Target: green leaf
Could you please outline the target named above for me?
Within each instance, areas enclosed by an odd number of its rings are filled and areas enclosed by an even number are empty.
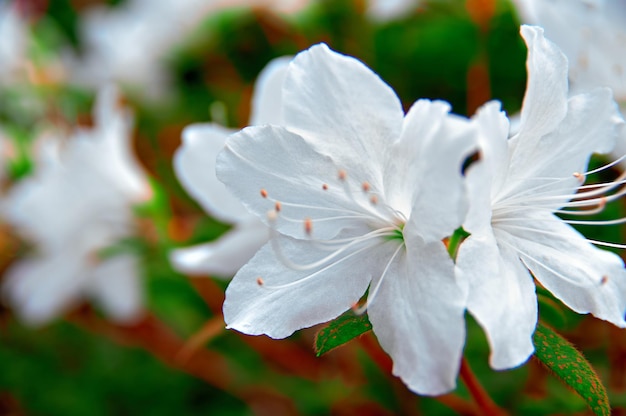
[[[330,322],[328,326],[319,331],[315,339],[314,346],[318,357],[334,349],[371,330],[372,328],[368,318],[367,314],[357,315],[349,311]]]
[[[539,323],[534,335],[535,357],[550,370],[563,382],[581,396],[596,415],[607,416],[611,413],[608,397],[605,389],[598,376],[583,355],[570,343],[554,331],[543,324]]]

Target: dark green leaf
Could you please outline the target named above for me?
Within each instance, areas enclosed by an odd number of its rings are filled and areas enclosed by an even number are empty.
[[[582,397],[596,415],[607,416],[611,413],[608,397],[605,389],[598,376],[589,363],[577,349],[565,339],[548,327],[539,323],[534,335],[535,357],[558,377],[562,381]]]
[[[348,311],[333,321],[327,326],[318,332],[314,344],[315,350],[318,357],[330,351],[335,348],[344,344],[372,329],[371,323],[369,321],[367,314],[355,315],[352,311]]]

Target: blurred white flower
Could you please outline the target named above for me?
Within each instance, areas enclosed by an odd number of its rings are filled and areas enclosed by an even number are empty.
[[[175,269],[181,272],[196,275],[206,274],[229,277],[235,274],[258,250],[269,238],[268,229],[257,217],[247,211],[238,199],[234,197],[218,179],[215,174],[215,161],[228,136],[236,131],[215,124],[198,124],[187,127],[183,132],[183,143],[174,156],[174,168],[181,183],[189,193],[198,201],[208,214],[226,223],[233,225],[233,229],[216,241],[188,248],[174,250],[169,258]],[[272,61],[266,66],[257,79],[252,100],[252,110],[250,125],[257,125],[273,123],[280,124],[282,85],[287,67],[293,57],[282,57]]]
[[[44,323],[66,310],[83,297],[90,297],[100,304],[112,319],[125,322],[137,318],[142,306],[142,295],[137,260],[133,255],[125,253],[105,258],[100,256],[102,250],[133,234],[132,205],[146,199],[150,194],[150,187],[143,172],[133,157],[130,142],[131,116],[119,107],[117,91],[112,85],[100,91],[94,113],[95,127],[91,129],[79,129],[66,142],[56,138],[42,139],[34,174],[13,186],[3,204],[3,216],[26,239],[34,244],[36,250],[31,256],[17,262],[6,273],[3,287],[4,295],[21,318],[32,325]]]
[[[601,87],[590,92],[569,96],[567,77],[568,61],[556,45],[544,39],[542,28],[522,26],[522,34],[528,46],[528,83],[517,133],[509,139],[509,123],[496,102],[488,104],[480,110],[475,119],[481,130],[481,161],[470,167],[467,176],[471,206],[464,227],[472,235],[460,245],[457,261],[460,276],[470,282],[468,309],[486,331],[491,348],[491,366],[497,369],[511,368],[524,362],[533,352],[532,336],[537,322],[537,300],[533,278],[570,308],[579,313],[590,313],[621,327],[626,327],[626,272],[621,257],[593,245],[620,246],[588,240],[568,224],[609,224],[616,223],[561,219],[554,214],[577,215],[590,214],[602,209],[606,203],[621,197],[624,191],[608,195],[623,184],[622,178],[610,183],[583,186],[586,176],[596,172],[585,172],[592,152],[607,153],[613,148],[622,121],[609,89]]]
[[[523,21],[528,23],[538,25],[544,28],[547,37],[557,44],[569,60],[569,75],[574,90],[584,90],[599,86],[612,87],[617,101],[626,101],[626,2],[617,0],[516,0]]]
[[[441,240],[461,224],[466,212],[465,190],[460,165],[476,145],[476,132],[469,120],[449,114],[448,103],[418,100],[405,116],[400,102],[391,88],[359,61],[333,52],[322,44],[297,55],[289,66],[283,85],[282,126],[253,126],[229,137],[217,160],[217,176],[256,215],[270,224],[273,234],[269,241],[236,275],[227,289],[223,312],[228,327],[252,335],[263,334],[282,339],[297,330],[333,319],[353,306],[359,311],[367,309],[375,334],[394,362],[393,371],[413,390],[423,394],[439,394],[453,389],[460,363],[465,334],[464,314],[466,295],[465,285],[455,279],[454,265]],[[362,306],[356,305],[369,287],[368,299]]]
[[[420,0],[369,0],[368,3],[367,13],[370,18],[377,21],[388,21],[405,16],[416,10],[422,1]]]
[[[25,64],[27,44],[27,24],[19,13],[15,2],[9,1],[0,2],[0,84],[8,83],[25,70]]]
[[[165,65],[167,55],[173,47],[182,41],[217,4],[218,0],[128,0],[118,7],[112,8],[101,5],[90,9],[81,19],[80,24],[81,39],[84,45],[83,56],[71,59],[72,80],[78,83],[97,87],[108,81],[116,81],[138,89],[147,96],[156,97],[166,92],[169,81]]]
[[[583,91],[600,86],[611,88],[616,100],[620,103],[622,114],[626,114],[626,0],[514,0],[518,8],[522,21],[544,27],[547,37],[560,47],[569,60],[569,77],[572,82],[572,91]],[[621,137],[612,153],[616,158],[626,153],[626,129],[623,128]],[[626,162],[621,162],[622,167],[626,168]]]

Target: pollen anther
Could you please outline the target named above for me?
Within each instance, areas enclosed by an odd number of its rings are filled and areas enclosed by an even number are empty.
[[[600,282],[602,286],[603,285],[604,285],[608,283],[609,277],[605,275],[603,276],[602,277]]]
[[[370,198],[370,203],[375,205],[376,204],[378,203],[378,199],[376,195],[372,195]]]
[[[582,183],[584,183],[585,179],[585,175],[579,172],[575,172],[574,171],[573,176],[577,179]]]
[[[370,188],[370,184],[367,182],[363,182],[362,186],[362,190],[365,192],[369,192]]]
[[[264,281],[261,277],[257,277],[256,282],[259,286],[263,286],[264,285]]]
[[[324,190],[328,190],[328,185],[324,183],[322,186],[323,191]]]
[[[278,201],[276,201],[275,204],[275,210],[276,212],[280,212],[282,207],[281,203]]]
[[[312,220],[309,218],[305,218],[304,221],[304,226],[306,234],[310,235],[312,232]]]
[[[264,198],[267,198],[268,196],[268,194],[266,190],[265,189],[261,189],[260,191],[260,195]]]
[[[344,181],[346,180],[347,176],[347,174],[345,170],[339,170],[338,175],[339,180]]]

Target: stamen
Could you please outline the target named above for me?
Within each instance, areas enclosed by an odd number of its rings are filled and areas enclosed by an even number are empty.
[[[339,170],[338,173],[338,179],[342,181],[345,181],[347,177],[347,174],[345,170]]]
[[[388,270],[399,252],[406,245],[403,243],[398,246],[398,247],[388,262],[373,290],[369,293],[366,302],[361,306],[353,310],[355,314],[360,315],[364,313],[367,309],[373,302],[380,288]]]
[[[606,285],[608,283],[609,277],[605,275],[601,278],[600,284],[602,285]]]
[[[523,231],[527,231],[534,232],[540,234],[554,236],[562,236],[562,234],[557,232],[553,232],[535,228],[516,225],[508,224],[503,224],[501,228],[505,228],[516,229]],[[601,241],[584,238],[584,240],[592,244],[597,245],[615,248],[622,249],[626,249],[626,245],[622,244]]]
[[[376,205],[378,202],[378,197],[376,195],[372,195],[370,198],[370,203],[374,205]]]
[[[324,190],[328,190],[328,185],[324,183],[322,186],[323,191]]]
[[[515,246],[505,241],[501,241],[499,242],[509,247],[515,251],[520,255],[521,260],[528,269],[532,271],[524,259],[524,257],[534,262],[539,266],[552,273],[564,281],[574,285],[579,286],[586,282],[575,281],[568,277],[558,272],[547,265],[515,247]],[[595,283],[600,283],[598,282],[592,282]]]
[[[304,219],[304,225],[305,231],[307,235],[311,235],[312,231],[312,220],[308,217]]]
[[[573,175],[576,179],[578,179],[581,184],[585,183],[586,177],[585,175],[580,173],[581,172],[574,172]]]
[[[359,249],[341,258],[335,262],[333,262],[318,270],[306,276],[295,281],[280,285],[276,285],[272,286],[268,285],[264,285],[263,288],[270,290],[278,290],[283,289],[297,285],[305,282],[315,277],[321,273],[357,255],[358,255],[364,251],[374,247],[377,244],[370,244]]]
[[[268,196],[268,194],[266,190],[265,189],[261,189],[260,191],[260,195],[264,198],[267,198]]]
[[[264,285],[264,281],[261,277],[257,277],[256,282],[258,286],[262,286]]]
[[[281,211],[282,206],[280,202],[278,201],[276,201],[275,204],[275,210],[277,213]]]
[[[370,184],[367,182],[363,182],[362,185],[362,190],[365,192],[369,192],[370,188]]]

